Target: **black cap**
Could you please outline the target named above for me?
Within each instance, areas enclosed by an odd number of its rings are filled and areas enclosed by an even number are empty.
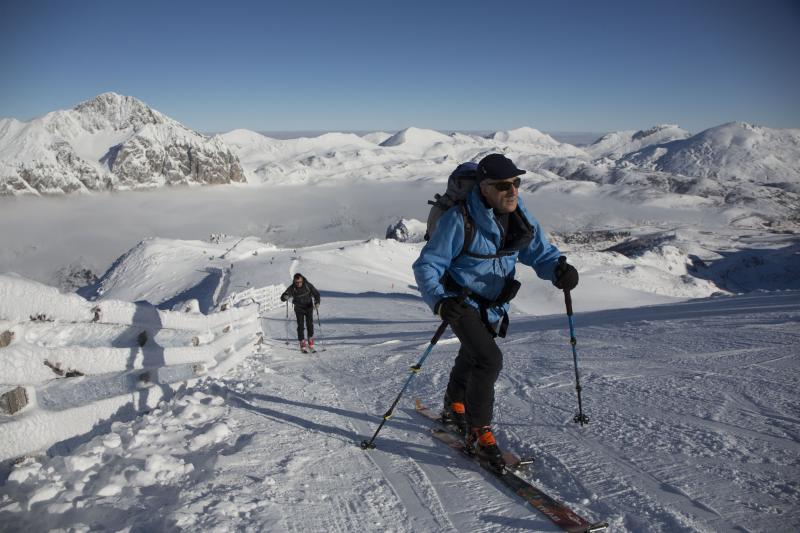
[[[503,180],[521,175],[527,171],[517,168],[511,160],[499,153],[495,153],[486,156],[478,163],[477,174],[479,182],[485,179],[496,180]]]

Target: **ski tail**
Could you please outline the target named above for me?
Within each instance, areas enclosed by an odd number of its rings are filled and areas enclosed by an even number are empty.
[[[518,476],[512,470],[506,469],[499,471],[489,463],[469,453],[463,441],[448,431],[434,427],[431,431],[433,436],[478,464],[485,470],[503,482],[507,487],[564,531],[571,533],[577,533],[603,531],[609,527],[607,522],[591,522],[579,515],[568,506],[556,500],[537,487]]]
[[[592,522],[579,515],[567,505],[556,500],[537,487],[515,474],[522,466],[533,463],[533,459],[521,459],[511,452],[503,451],[503,456],[506,461],[506,467],[500,470],[469,451],[463,438],[452,424],[447,424],[441,417],[425,407],[421,400],[415,399],[416,412],[430,420],[439,423],[438,427],[431,428],[431,434],[436,438],[462,454],[502,481],[507,487],[564,531],[571,533],[586,533],[604,531],[609,527],[607,522]]]

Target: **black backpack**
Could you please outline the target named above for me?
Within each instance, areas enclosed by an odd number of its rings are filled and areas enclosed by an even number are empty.
[[[465,238],[460,255],[464,253],[474,237],[474,225],[468,213],[466,206],[466,198],[477,183],[477,163],[471,162],[459,164],[449,177],[446,192],[442,195],[436,194],[433,200],[427,201],[431,206],[427,221],[425,240],[429,240],[435,229],[439,219],[445,212],[454,206],[458,205],[464,219]]]

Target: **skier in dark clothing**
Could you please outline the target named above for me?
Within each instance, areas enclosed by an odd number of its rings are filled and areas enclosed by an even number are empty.
[[[494,386],[502,367],[502,354],[495,341],[496,336],[504,337],[508,321],[509,302],[520,286],[515,279],[515,266],[518,261],[533,268],[539,277],[551,281],[558,289],[571,290],[578,284],[578,272],[572,265],[559,261],[560,251],[548,241],[541,228],[519,199],[518,192],[524,170],[518,169],[512,161],[500,154],[491,154],[480,160],[477,169],[477,184],[467,197],[465,211],[457,204],[442,215],[433,233],[413,266],[416,281],[425,302],[449,325],[460,341],[461,347],[452,369],[445,396],[443,417],[454,422],[465,434],[468,447],[495,467],[503,468],[503,459],[491,430],[494,400]],[[465,242],[467,234],[471,234],[471,242]]]
[[[321,301],[320,294],[316,288],[300,273],[296,273],[293,278],[293,284],[286,289],[280,297],[281,301],[286,301],[291,298],[293,303],[297,321],[297,329],[298,339],[302,351],[306,353],[307,347],[314,352],[314,343],[313,310],[319,306]],[[308,334],[308,342],[304,337],[304,321]]]

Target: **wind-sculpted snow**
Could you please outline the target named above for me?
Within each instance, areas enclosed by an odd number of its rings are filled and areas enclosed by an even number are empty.
[[[256,308],[234,309],[208,315],[191,312],[161,311],[144,301],[133,303],[111,300],[89,302],[76,295],[62,295],[55,289],[15,276],[0,276],[0,330],[11,332],[10,339],[0,350],[0,392],[4,395],[13,390],[24,390],[25,401],[17,409],[0,411],[0,461],[12,459],[88,439],[116,421],[128,420],[137,414],[155,407],[160,400],[170,397],[185,384],[209,373],[221,375],[240,359],[247,347],[253,346],[260,334]]]

